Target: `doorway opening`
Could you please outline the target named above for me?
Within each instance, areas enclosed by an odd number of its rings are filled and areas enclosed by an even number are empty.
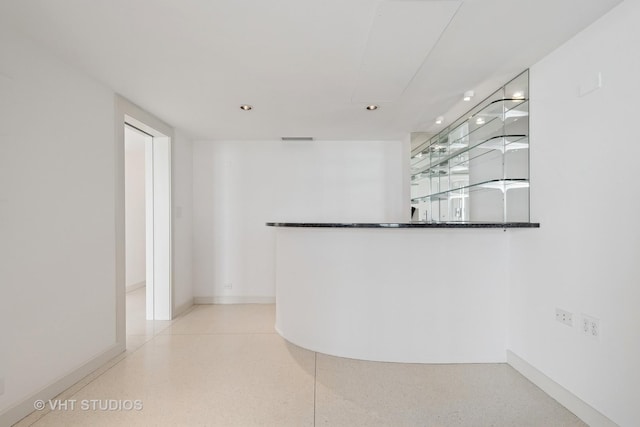
[[[146,152],[152,142],[152,136],[124,123],[124,156],[125,190],[125,276],[127,323],[127,348],[136,347],[132,340],[143,341],[147,334],[146,280],[147,272],[147,231],[146,227],[147,221],[147,187],[146,173],[148,169],[146,162]]]
[[[127,268],[126,234],[125,159],[125,133],[127,128],[140,133],[145,140],[145,227],[145,260],[143,298],[144,314],[141,318],[142,326],[135,341],[141,345],[156,334],[166,324],[170,323],[174,313],[173,288],[171,170],[172,141],[174,134],[173,128],[121,96],[115,95],[115,150],[116,154],[115,207],[116,249],[115,257],[116,275],[115,285],[116,333],[116,343],[122,351],[132,347],[128,345],[128,327],[126,282]]]
[[[130,349],[135,348],[148,340],[169,324],[172,318],[171,227],[171,138],[131,117],[125,115],[124,132],[125,234],[126,347]]]

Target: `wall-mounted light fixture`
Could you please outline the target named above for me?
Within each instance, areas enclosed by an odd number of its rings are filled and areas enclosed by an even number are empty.
[[[378,109],[379,107],[378,105],[372,104],[367,106],[366,105],[366,109],[370,111],[373,111]]]
[[[252,110],[253,107],[252,106],[247,104],[244,104],[240,106],[240,109],[244,110],[242,111],[247,111]]]
[[[291,136],[287,137],[281,137],[281,140],[284,141],[312,141],[315,139],[312,137],[306,136],[298,137],[294,136]]]

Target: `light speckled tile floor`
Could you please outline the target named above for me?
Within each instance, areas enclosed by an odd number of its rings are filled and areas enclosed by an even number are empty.
[[[317,360],[316,413],[316,425],[338,426],[516,426],[520,427],[585,426],[579,419],[506,364],[468,364],[434,365],[368,362],[341,358],[318,354]]]
[[[305,350],[288,343],[274,332],[275,311],[273,305],[212,305],[196,307],[185,315],[148,336],[145,329],[143,343],[100,371],[65,392],[60,398],[76,400],[75,410],[53,410],[39,418],[27,417],[20,426],[220,426],[585,426],[581,421],[506,364],[432,365],[367,362],[329,356]],[[83,410],[81,404],[93,401],[142,402],[142,410]]]

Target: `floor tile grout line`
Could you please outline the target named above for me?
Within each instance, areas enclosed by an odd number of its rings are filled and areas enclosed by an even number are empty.
[[[161,333],[156,336],[180,336],[203,335],[210,336],[213,335],[279,335],[275,332],[202,332],[204,333],[197,332],[192,333]]]
[[[178,323],[181,323],[187,316],[193,312],[197,311],[197,305],[193,305],[187,309],[176,317],[168,321],[169,322],[166,326],[162,327],[156,332],[155,329],[155,323],[153,327],[154,331],[153,336],[160,335],[164,331],[171,327],[172,327]],[[157,320],[151,320],[154,322]]]

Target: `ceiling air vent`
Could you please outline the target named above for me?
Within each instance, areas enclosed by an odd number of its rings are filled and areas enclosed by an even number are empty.
[[[313,137],[281,137],[282,141],[313,141]]]

